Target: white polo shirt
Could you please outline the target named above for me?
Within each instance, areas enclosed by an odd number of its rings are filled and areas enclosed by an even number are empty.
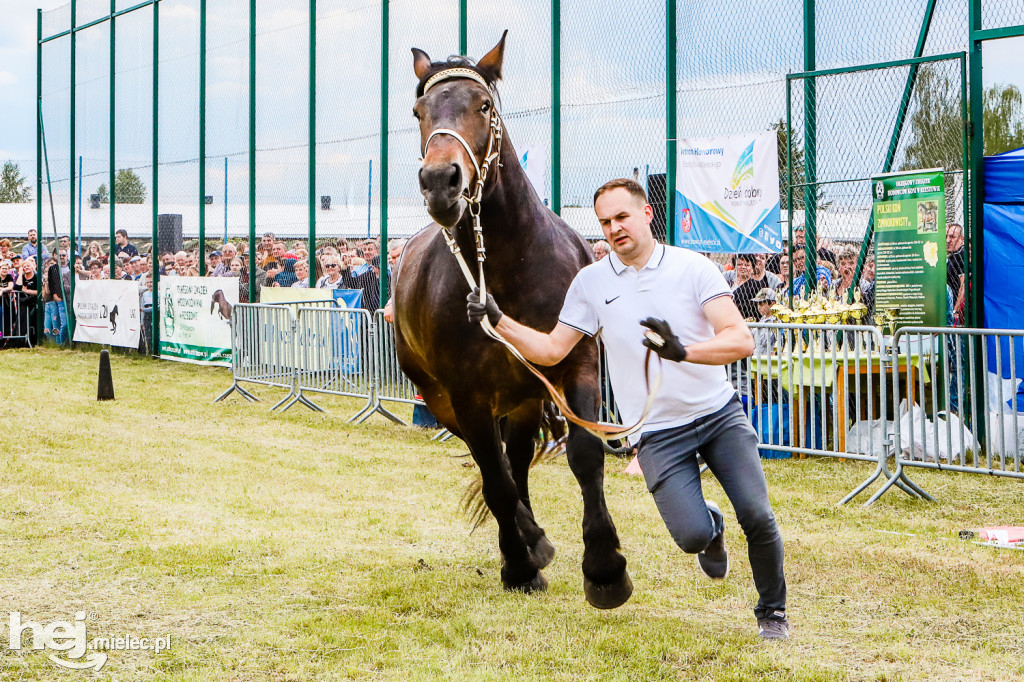
[[[713,338],[714,330],[701,307],[714,298],[731,295],[730,288],[715,264],[703,255],[685,249],[658,244],[646,266],[639,270],[625,266],[615,253],[582,269],[570,285],[559,318],[560,322],[590,336],[600,335],[608,356],[608,369],[617,406],[624,424],[634,424],[641,416],[646,399],[643,365],[646,349],[642,344],[644,328],[639,323],[649,316],[666,320],[685,346]],[[637,442],[642,434],[681,426],[722,409],[735,393],[735,388],[728,382],[725,367],[664,361],[662,384],[642,432],[630,437],[631,444]]]

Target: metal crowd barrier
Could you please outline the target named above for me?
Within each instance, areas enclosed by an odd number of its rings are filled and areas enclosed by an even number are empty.
[[[911,387],[901,397],[900,417],[896,425],[894,451],[898,468],[878,496],[895,483],[908,481],[904,468],[912,467],[1024,479],[1024,397],[1019,393],[1024,374],[1024,332],[1012,330],[906,327],[896,331],[892,346],[903,356],[918,358],[916,372],[909,362],[901,367],[901,382]]]
[[[399,423],[404,423],[382,406],[376,378],[376,368],[380,361],[376,336],[380,333],[373,315],[366,310],[322,307],[299,307],[296,329],[300,358],[297,369],[299,393],[314,392],[367,399],[367,404],[347,421],[361,423],[377,412]]]
[[[37,296],[31,296],[20,291],[13,291],[8,293],[0,295],[0,341],[23,341],[30,349],[32,345],[31,332],[35,310],[31,304],[34,298],[37,305],[42,305]]]
[[[868,501],[870,505],[894,485],[915,497],[933,499],[907,476],[907,469],[917,467],[1024,479],[1024,395],[1017,394],[1024,374],[1024,331],[941,328],[902,328],[891,339],[870,326],[751,323],[756,346],[753,355],[726,368],[759,437],[762,456],[772,458],[805,455],[829,456],[876,463],[873,473],[841,501],[850,502],[876,480],[885,481]],[[270,409],[286,409],[297,403],[321,410],[307,395],[315,392],[366,399],[366,404],[348,421],[363,422],[376,412],[398,423],[405,423],[383,406],[385,402],[420,404],[416,388],[398,366],[393,327],[383,319],[383,313],[339,308],[332,301],[312,304],[238,304],[232,314],[232,385],[217,401],[236,390],[249,401],[257,398],[240,386],[243,382],[287,389],[288,394]],[[602,421],[617,422],[603,348],[601,353]]]
[[[382,401],[387,401],[417,405],[425,404],[418,396],[419,391],[398,365],[394,327],[383,318],[383,310],[378,310],[374,315],[374,325],[377,331],[377,360],[375,374],[379,396]]]
[[[249,401],[259,400],[241,386],[242,382],[287,389],[289,393],[270,409],[286,409],[296,402],[300,402],[315,410],[321,410],[300,394],[298,384],[298,358],[295,328],[296,314],[288,305],[248,304],[241,303],[233,308],[231,319],[232,357],[232,385],[213,402],[223,400],[233,391],[237,391]]]
[[[728,373],[759,436],[762,455],[768,458],[807,454],[877,462],[874,472],[841,501],[848,503],[879,478],[883,486],[867,501],[870,505],[894,485],[913,497],[933,499],[907,476],[906,468],[915,467],[1024,478],[1024,417],[1019,389],[1024,373],[1024,331],[941,328],[902,328],[890,339],[873,327],[751,323],[756,348],[752,357],[728,366]]]

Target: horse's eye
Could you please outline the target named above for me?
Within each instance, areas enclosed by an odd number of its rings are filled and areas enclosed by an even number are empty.
[[[490,102],[484,102],[484,103],[481,108],[481,112],[487,114],[490,110],[491,105]]]
[[[418,120],[420,120],[420,116],[418,112],[414,109],[412,113],[413,113],[413,117]]]

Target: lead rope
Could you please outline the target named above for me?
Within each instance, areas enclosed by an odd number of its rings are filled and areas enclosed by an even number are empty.
[[[477,180],[472,196],[463,194],[461,198],[466,201],[472,218],[474,239],[477,255],[478,279],[474,282],[473,274],[452,234],[447,227],[442,226],[442,234],[449,249],[455,257],[470,289],[475,287],[479,289],[481,301],[486,302],[487,293],[484,266],[486,257],[480,217],[483,189],[491,164],[500,156],[503,126],[497,110],[492,109],[487,151],[482,164],[477,164],[474,152],[462,135],[451,129],[437,129],[433,131],[423,146],[423,158],[430,142],[436,135],[447,135],[453,137],[464,147],[476,170]],[[659,355],[659,371],[652,385],[649,368],[652,351],[648,349],[644,362],[644,374],[647,391],[647,397],[643,411],[638,421],[630,426],[615,426],[582,419],[575,414],[557,388],[552,385],[539,369],[528,360],[494,328],[485,314],[480,323],[485,334],[500,343],[536,377],[541,381],[566,419],[605,442],[625,438],[640,431],[645,424],[662,381]]]

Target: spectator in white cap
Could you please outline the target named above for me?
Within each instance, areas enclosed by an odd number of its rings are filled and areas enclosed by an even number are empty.
[[[779,323],[778,318],[771,313],[771,307],[778,302],[778,296],[775,290],[767,287],[761,289],[751,301],[756,304],[760,323]],[[775,345],[776,337],[775,330],[770,328],[757,328],[752,330],[755,344],[754,356],[771,354]]]

